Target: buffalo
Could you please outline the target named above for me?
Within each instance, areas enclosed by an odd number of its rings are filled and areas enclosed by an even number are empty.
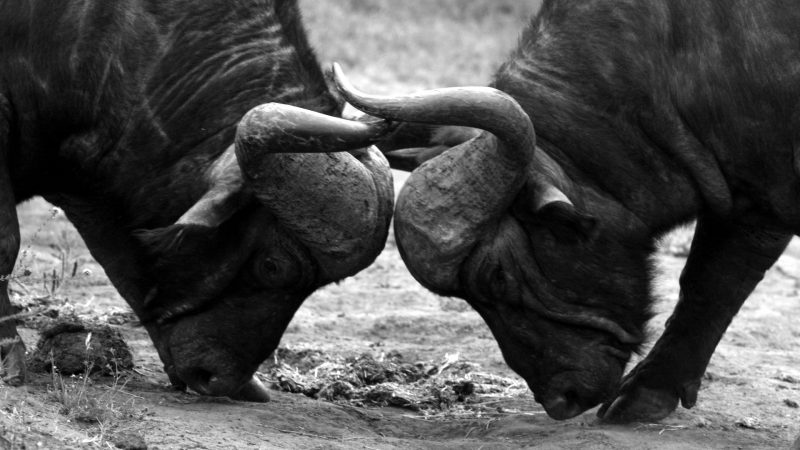
[[[393,205],[391,172],[385,158],[371,144],[387,130],[384,122],[355,123],[338,118],[343,103],[331,92],[306,36],[295,0],[101,0],[42,2],[19,0],[0,4],[0,274],[11,275],[21,241],[15,205],[38,194],[64,210],[107,275],[147,328],[173,385],[206,394],[265,401],[268,394],[253,375],[258,365],[273,351],[293,314],[308,295],[321,286],[355,274],[374,260],[385,244]],[[0,332],[3,381],[19,385],[25,380],[24,347],[9,316],[11,309],[5,275],[0,286]]]
[[[394,97],[371,96],[357,91],[338,73],[338,82],[346,100],[369,115],[406,123],[398,128],[399,137],[383,145],[393,166],[413,170],[395,202],[395,238],[408,269],[419,282],[436,293],[463,298],[481,315],[491,329],[509,366],[523,377],[551,418],[567,419],[603,403],[597,414],[608,422],[653,421],[666,417],[680,404],[689,409],[696,403],[702,376],[718,342],[742,304],[800,227],[800,4],[786,0],[709,0],[597,1],[545,0],[489,87],[451,88]],[[653,253],[660,235],[696,218],[697,224],[690,253],[680,279],[681,296],[663,332],[648,355],[623,378],[631,354],[641,349],[652,306]],[[462,130],[449,145],[436,140],[436,128]]]

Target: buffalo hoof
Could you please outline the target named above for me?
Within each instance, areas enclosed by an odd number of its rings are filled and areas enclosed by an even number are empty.
[[[252,402],[261,402],[261,403],[270,401],[270,396],[268,390],[260,380],[253,374],[253,377],[246,383],[234,394],[230,396],[232,399],[236,400]]]
[[[639,386],[634,387],[622,393],[612,402],[604,404],[597,414],[603,422],[621,424],[635,422],[657,422],[668,416],[677,408],[679,397],[676,393],[671,391],[647,388]]]
[[[0,375],[5,384],[11,386],[19,386],[25,383],[26,375],[25,347],[18,336],[9,344],[0,346]]]
[[[164,370],[167,375],[171,385],[174,390],[183,392],[188,388],[187,384],[179,377],[177,376],[174,365],[170,364],[164,366]]]

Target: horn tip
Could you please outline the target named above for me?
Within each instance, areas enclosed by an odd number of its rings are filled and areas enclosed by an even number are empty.
[[[334,83],[337,90],[341,93],[347,97],[347,94],[355,90],[353,86],[348,79],[343,70],[341,66],[338,62],[333,62],[331,70],[332,70]]]

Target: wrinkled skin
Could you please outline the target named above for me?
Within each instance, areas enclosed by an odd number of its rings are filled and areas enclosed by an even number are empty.
[[[414,170],[396,201],[395,224],[397,242],[409,271],[424,285],[437,293],[464,298],[481,314],[494,333],[509,365],[524,377],[551,417],[564,420],[603,402],[599,415],[609,422],[656,421],[668,416],[679,404],[694,406],[701,379],[716,345],[739,308],[800,227],[797,131],[800,127],[800,10],[794,2],[742,0],[728,3],[677,0],[645,2],[549,0],[523,34],[518,48],[498,71],[492,86],[508,94],[522,112],[497,104],[484,89],[453,88],[391,98],[363,95],[339,80],[345,99],[372,116],[411,122],[400,126],[393,141],[411,147],[402,156]],[[643,339],[652,304],[650,258],[659,235],[695,217],[699,224],[681,281],[681,298],[664,332],[646,358],[620,381],[624,366]],[[436,143],[413,142],[423,126],[457,126],[484,129],[485,133],[444,148]],[[391,162],[400,144],[385,148]]]
[[[15,204],[39,194],[65,211],[106,273],[148,330],[174,386],[204,393],[264,402],[269,396],[252,374],[275,347],[297,308],[313,290],[356,273],[373,261],[385,243],[393,202],[391,175],[385,158],[371,144],[386,131],[382,122],[356,124],[336,118],[342,108],[330,91],[305,37],[296,2],[258,0],[232,3],[225,1],[74,1],[52,3],[17,1],[0,6],[0,174],[0,274],[10,274],[20,246]],[[25,382],[24,348],[10,319],[0,322],[3,381],[12,385]],[[11,308],[4,281],[0,288],[0,316],[9,315]]]
[[[546,227],[527,224],[513,216],[500,219],[496,229],[489,233],[490,238],[477,244],[460,271],[459,279],[463,281],[463,297],[480,313],[494,334],[509,365],[529,382],[538,400],[554,418],[561,419],[573,416],[605,400],[605,393],[616,388],[635,341],[623,343],[613,335],[590,326],[580,326],[567,320],[556,320],[541,313],[533,301],[552,309],[564,308],[563,302],[571,305],[580,304],[583,299],[574,287],[612,258],[630,258],[630,267],[618,267],[635,275],[640,267],[646,267],[646,262],[637,254],[614,248],[613,243],[592,241],[594,248],[604,248],[602,254],[610,259],[576,263],[586,249],[583,243],[566,243],[557,239]],[[622,289],[642,293],[646,286],[635,278],[616,280],[612,278],[606,281],[606,286],[597,286],[595,301],[617,281],[629,282]],[[595,306],[584,309],[590,313],[612,317],[614,313]],[[524,246],[517,243],[528,242],[528,233],[538,239]],[[555,253],[562,246],[566,246],[571,254]],[[553,257],[562,264],[544,264],[539,261],[553,261]],[[542,384],[533,384],[530,380],[550,380]],[[570,404],[558,405],[562,398]],[[633,323],[625,329],[636,329]],[[552,364],[540,364],[549,360]]]

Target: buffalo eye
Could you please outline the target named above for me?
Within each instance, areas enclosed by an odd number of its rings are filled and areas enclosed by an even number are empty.
[[[261,260],[260,273],[264,278],[268,278],[273,277],[280,273],[280,269],[277,264],[273,259],[269,258],[265,258]]]
[[[280,288],[289,287],[298,284],[302,278],[302,272],[300,267],[292,257],[281,252],[271,252],[268,254],[263,254],[259,255],[254,264],[254,275],[259,284],[266,287],[275,288]]]
[[[504,302],[509,301],[508,297],[513,294],[513,288],[510,277],[501,264],[496,264],[490,267],[486,267],[475,279],[474,287],[478,294],[476,298],[485,303],[493,304],[499,301]]]
[[[520,302],[520,284],[517,278],[517,272],[511,266],[501,263],[495,265],[489,272],[485,280],[487,295],[495,301],[499,301],[507,305],[518,305]],[[506,270],[509,266],[513,270]]]

